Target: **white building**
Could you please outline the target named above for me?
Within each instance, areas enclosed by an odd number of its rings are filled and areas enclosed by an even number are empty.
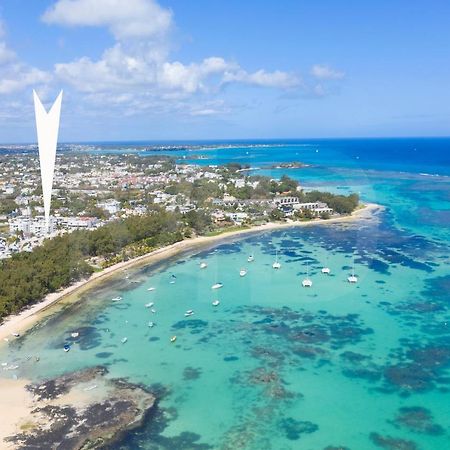
[[[28,216],[20,216],[9,221],[9,229],[11,234],[14,234],[22,232],[23,234],[28,235],[32,234],[35,235],[42,236],[53,233],[56,227],[56,221],[54,217],[50,217],[49,223],[49,227],[47,230],[47,225],[44,216],[39,216],[32,218]]]
[[[97,205],[98,207],[103,209],[112,215],[118,213],[120,210],[120,202],[116,200],[113,199],[102,202],[99,202]]]

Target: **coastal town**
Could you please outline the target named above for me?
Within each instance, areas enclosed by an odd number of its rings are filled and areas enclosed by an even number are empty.
[[[29,148],[18,148],[0,157],[0,259],[6,259],[17,253],[31,251],[48,239],[78,230],[95,230],[109,223],[123,220],[132,216],[141,216],[162,209],[168,212],[179,214],[198,233],[215,232],[232,227],[258,225],[273,221],[324,219],[341,214],[348,214],[358,203],[357,197],[350,198],[315,192],[305,193],[297,181],[285,176],[278,180],[266,176],[256,175],[247,168],[235,163],[223,166],[195,164],[195,159],[178,161],[161,153],[143,157],[137,153],[101,153],[81,151],[77,149],[65,149],[58,153],[55,172],[51,215],[49,223],[45,223],[37,152]],[[302,163],[292,162],[291,166],[300,167]]]

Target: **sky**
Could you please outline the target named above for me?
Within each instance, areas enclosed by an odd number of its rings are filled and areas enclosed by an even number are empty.
[[[64,91],[61,120],[60,141],[173,140],[417,136],[450,136],[450,3],[446,0],[384,0],[372,1],[350,0],[226,0],[0,0],[0,142],[36,142],[32,93],[35,88],[46,107],[50,107],[60,90]]]

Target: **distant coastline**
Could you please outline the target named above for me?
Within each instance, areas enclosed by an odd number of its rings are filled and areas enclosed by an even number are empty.
[[[17,314],[7,317],[0,326],[0,346],[5,340],[14,339],[13,333],[23,333],[44,317],[42,316],[62,300],[74,295],[80,295],[98,284],[124,270],[158,262],[176,255],[184,251],[192,250],[199,247],[215,244],[221,241],[243,235],[294,227],[321,225],[326,225],[343,222],[350,222],[365,218],[371,218],[374,213],[384,208],[377,204],[369,203],[356,210],[350,215],[321,220],[311,220],[306,222],[294,221],[279,223],[272,222],[258,226],[225,232],[212,236],[201,236],[183,240],[171,245],[163,247],[144,255],[114,265],[95,273],[91,277],[73,284],[57,292],[49,294],[40,302]]]

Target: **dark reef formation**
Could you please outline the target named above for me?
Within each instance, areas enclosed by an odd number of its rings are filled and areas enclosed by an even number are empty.
[[[109,379],[105,377],[108,369],[100,366],[60,376],[37,385],[30,385],[26,388],[33,394],[35,407],[31,412],[29,422],[19,434],[9,437],[8,441],[18,449],[33,449],[86,450],[104,448],[121,439],[127,431],[137,428],[142,425],[147,414],[154,406],[156,399],[154,395],[143,388],[120,379]]]

